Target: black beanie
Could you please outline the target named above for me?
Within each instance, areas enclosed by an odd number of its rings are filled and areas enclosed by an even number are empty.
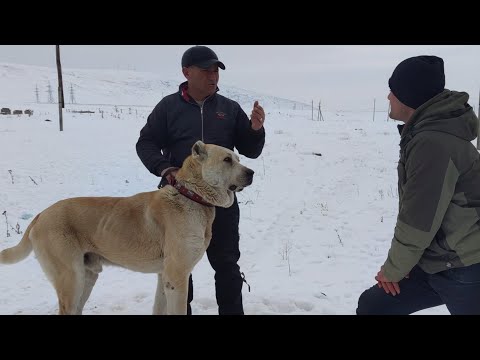
[[[423,104],[444,90],[445,85],[444,64],[443,59],[436,56],[431,56],[423,55],[409,58],[398,64],[389,80],[389,87],[393,94],[404,104],[414,109],[416,109]]]

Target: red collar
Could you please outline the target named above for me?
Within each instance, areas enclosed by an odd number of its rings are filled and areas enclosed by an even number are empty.
[[[177,189],[181,194],[194,201],[198,203],[207,206],[212,207],[215,206],[207,202],[199,195],[192,191],[187,189],[187,188],[180,184],[174,179],[172,184],[171,185]]]
[[[186,85],[181,89],[181,94],[185,101],[190,102],[191,100],[189,99],[191,99],[189,95],[188,94],[187,89],[188,91],[188,84],[184,84]]]
[[[188,82],[183,83],[180,88],[181,90],[181,95],[184,100],[188,102],[192,102],[196,101],[188,94]],[[205,100],[210,99],[214,94],[213,94],[204,99]],[[219,91],[218,87],[218,85],[215,93]]]

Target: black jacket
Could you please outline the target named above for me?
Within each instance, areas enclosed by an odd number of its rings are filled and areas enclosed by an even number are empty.
[[[250,158],[257,158],[262,152],[265,141],[264,127],[257,131],[253,130],[249,119],[238,103],[234,101],[216,93],[205,100],[202,108],[186,94],[186,82],[180,85],[178,92],[164,97],[156,106],[148,117],[146,125],[141,129],[139,138],[136,145],[136,150],[139,157],[148,170],[159,177],[163,170],[171,166],[181,167],[184,161],[191,153],[191,148],[196,141],[201,140],[205,143],[215,144],[231,149],[237,148],[239,153]]]

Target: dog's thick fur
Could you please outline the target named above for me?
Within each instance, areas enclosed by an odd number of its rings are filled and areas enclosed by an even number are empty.
[[[103,264],[120,266],[134,271],[159,274],[153,314],[186,314],[187,306],[188,278],[194,267],[204,254],[211,239],[211,229],[215,214],[215,207],[202,205],[181,194],[172,186],[168,185],[159,190],[142,193],[129,197],[87,197],[66,199],[56,203],[37,215],[28,227],[20,243],[16,246],[0,252],[0,263],[9,264],[19,262],[28,256],[33,249],[42,268],[57,292],[60,314],[80,314],[102,269]],[[177,181],[212,205],[223,207],[232,206],[234,199],[234,191],[239,191],[252,183],[253,171],[240,164],[238,156],[228,149],[199,141],[192,146],[192,153],[184,162],[176,177]]]

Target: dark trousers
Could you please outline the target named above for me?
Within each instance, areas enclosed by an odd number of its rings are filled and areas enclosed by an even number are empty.
[[[426,273],[417,266],[412,269],[408,278],[399,281],[400,293],[395,296],[388,294],[381,288],[375,285],[361,294],[358,302],[357,315],[407,315],[425,309],[441,305],[446,305],[450,313],[454,315],[480,314],[480,263],[465,267],[452,269],[433,274]]]
[[[212,226],[212,238],[209,246],[206,251],[208,259],[215,272],[215,280],[216,298],[220,315],[243,315],[242,290],[243,280],[241,276],[239,267],[237,263],[240,257],[239,242],[239,209],[236,197],[233,205],[229,208],[216,207],[216,216]],[[187,314],[192,314],[191,306],[190,304],[193,299],[193,287],[192,276],[190,275],[189,282]]]

